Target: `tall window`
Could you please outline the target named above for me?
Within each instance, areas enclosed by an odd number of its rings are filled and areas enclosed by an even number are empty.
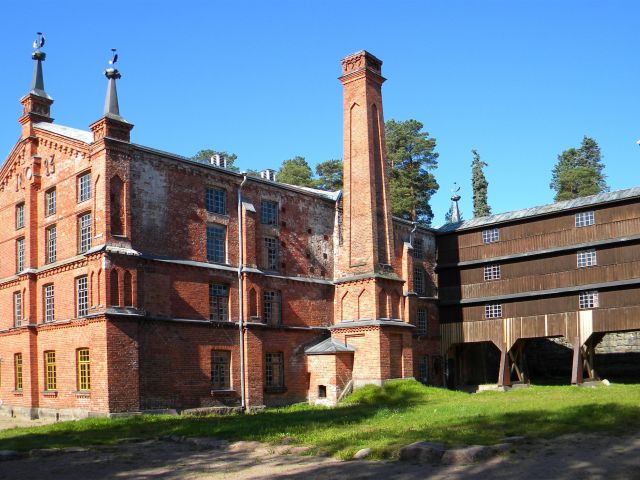
[[[13,296],[14,304],[14,325],[17,327],[22,324],[23,316],[23,303],[22,294],[19,290],[18,292],[14,292]]]
[[[414,292],[420,296],[424,296],[426,291],[425,284],[425,273],[423,268],[419,267],[415,267],[413,272]]]
[[[590,250],[577,251],[577,267],[580,268],[588,267],[597,265],[597,258],[595,249],[588,249]]]
[[[284,381],[284,356],[282,352],[269,352],[265,354],[265,386],[268,388],[283,388],[285,384]]]
[[[487,304],[489,305],[485,305],[485,317],[486,319],[497,318],[501,318],[502,316],[502,304]]]
[[[417,309],[417,333],[421,335],[426,335],[428,331],[427,315],[427,311],[424,309]]]
[[[22,355],[21,353],[15,353],[14,356],[14,376],[15,374],[14,382],[14,386],[16,391],[21,391],[23,388]]]
[[[501,268],[499,264],[493,264],[491,265],[486,265],[484,268],[484,279],[485,281],[496,280],[501,278]]]
[[[588,309],[597,308],[599,305],[599,296],[597,291],[585,291],[579,293],[579,309]]]
[[[423,259],[424,257],[424,248],[423,239],[419,237],[415,237],[413,240],[413,258],[418,259]]]
[[[45,357],[45,390],[56,390],[56,364],[55,351],[48,351],[44,353]]]
[[[48,190],[45,194],[45,216],[47,217],[56,214],[57,203],[56,196],[56,192],[55,188]]]
[[[582,227],[592,225],[595,223],[595,218],[594,211],[588,211],[584,212],[579,212],[575,214],[575,227]]]
[[[428,364],[429,358],[426,354],[419,357],[418,370],[418,380],[423,383],[428,383],[429,375],[429,371]]]
[[[494,229],[487,229],[482,231],[482,237],[483,243],[487,244],[491,243],[498,242],[500,238],[498,229],[496,228],[492,228]]]
[[[87,213],[78,217],[78,249],[79,253],[84,253],[88,251],[91,247],[91,238],[92,234],[91,221],[91,213]]]
[[[91,389],[90,382],[90,363],[89,348],[82,348],[77,350],[77,389],[80,391],[88,391]]]
[[[87,276],[83,276],[76,278],[76,313],[77,317],[87,316],[88,312],[88,280]]]
[[[56,261],[57,253],[57,230],[56,225],[52,225],[46,229],[46,263],[53,263]]]
[[[16,229],[20,229],[24,227],[24,220],[25,204],[21,203],[16,206],[15,215],[16,225]]]
[[[210,313],[209,318],[213,321],[228,321],[228,309],[229,299],[228,286],[223,284],[209,284],[209,293]]]
[[[226,259],[225,251],[226,235],[226,227],[222,225],[207,225],[207,232],[206,246],[207,252],[207,260],[211,262],[224,263]]]
[[[77,202],[80,203],[89,200],[91,197],[91,173],[87,173],[77,177]]]
[[[281,297],[279,291],[264,291],[263,298],[264,322],[273,326],[279,326],[281,323]]]
[[[53,284],[48,284],[43,287],[44,316],[44,322],[50,322],[54,321],[55,317],[54,286]]]
[[[278,246],[278,239],[271,237],[264,237],[264,268],[267,270],[278,270],[278,261],[279,257]]]
[[[23,271],[25,267],[24,259],[25,255],[25,238],[21,238],[16,241],[16,272],[19,273]]]
[[[222,189],[214,188],[207,188],[205,196],[206,210],[211,213],[226,214],[226,190]]]
[[[261,223],[265,225],[278,225],[278,203],[273,201],[263,200],[261,202]]]
[[[212,388],[215,390],[228,390],[231,388],[230,361],[230,351],[218,350],[212,350],[211,367]]]

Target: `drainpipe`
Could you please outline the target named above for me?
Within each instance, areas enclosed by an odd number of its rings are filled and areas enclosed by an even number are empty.
[[[243,292],[242,271],[244,263],[243,250],[243,237],[242,214],[242,199],[241,190],[247,180],[247,174],[243,172],[243,179],[237,191],[238,229],[238,244],[239,248],[238,267],[237,271],[238,277],[239,313],[239,341],[240,363],[240,377],[241,399],[241,404],[242,410],[246,410],[245,385],[245,371],[244,326],[243,297]]]
[[[409,242],[413,248],[414,234],[417,229],[418,225],[418,223],[416,222],[412,222],[413,226],[412,230],[410,232]]]

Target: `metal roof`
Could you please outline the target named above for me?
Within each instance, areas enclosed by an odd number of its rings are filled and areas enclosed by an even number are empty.
[[[628,189],[603,193],[560,202],[509,212],[488,216],[475,218],[456,223],[446,224],[437,229],[438,233],[447,233],[462,230],[471,229],[493,224],[514,221],[527,218],[551,214],[567,210],[571,210],[601,204],[613,202],[638,197],[640,197],[640,187],[634,187]]]
[[[89,144],[93,142],[93,133],[88,131],[78,129],[61,125],[45,122],[34,123],[35,128],[50,132],[59,135],[83,142],[84,143]]]
[[[328,338],[323,341],[312,346],[305,348],[305,354],[309,355],[313,355],[332,354],[344,352],[355,352],[354,348],[345,344],[338,342],[332,338]]]

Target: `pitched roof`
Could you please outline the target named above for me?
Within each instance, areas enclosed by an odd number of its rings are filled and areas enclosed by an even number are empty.
[[[309,347],[305,348],[305,354],[309,355],[313,355],[332,354],[343,352],[355,352],[354,348],[345,344],[338,342],[332,338],[327,338],[327,339]]]
[[[507,222],[582,208],[590,206],[614,202],[637,197],[640,197],[640,187],[634,187],[628,189],[603,193],[555,203],[509,212],[488,216],[475,218],[455,223],[443,225],[437,229],[437,233],[448,233],[461,230],[471,229],[494,224]]]
[[[33,125],[35,128],[46,131],[69,138],[80,141],[84,143],[89,144],[93,142],[93,132],[82,130],[66,126],[45,122],[40,122]]]

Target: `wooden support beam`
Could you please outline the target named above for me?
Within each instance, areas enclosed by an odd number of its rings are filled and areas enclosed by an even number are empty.
[[[501,351],[499,372],[498,381],[498,386],[502,387],[511,386],[511,375],[509,363],[509,357],[507,347],[506,345],[503,345]]]
[[[575,337],[574,341],[573,350],[572,372],[571,383],[573,385],[583,384],[583,358],[581,345],[579,337]]]

